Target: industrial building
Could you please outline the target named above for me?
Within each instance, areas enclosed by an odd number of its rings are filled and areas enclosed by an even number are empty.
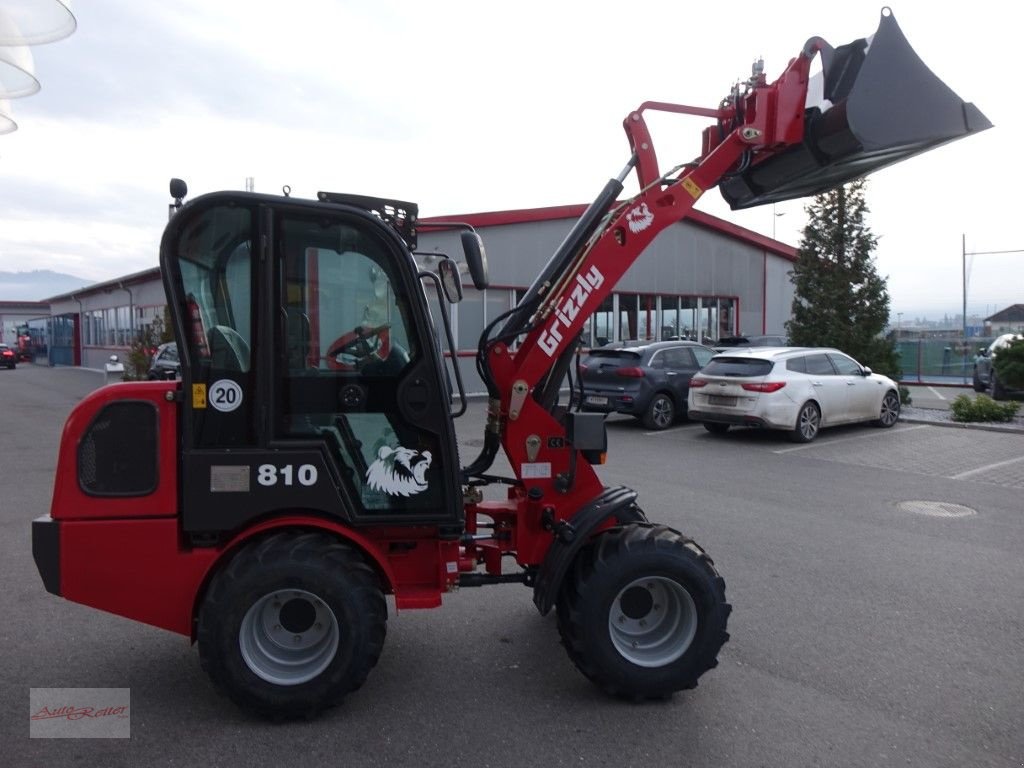
[[[685,338],[709,342],[734,334],[784,334],[794,294],[789,274],[796,257],[795,248],[696,210],[690,217],[662,233],[620,281],[614,294],[598,307],[584,332],[584,344],[591,347],[619,341]],[[140,330],[164,317],[165,298],[158,267],[48,298],[41,306],[50,308],[27,320],[34,339],[38,339],[37,363],[53,365],[74,365],[102,369],[112,354],[124,355]],[[586,207],[581,205],[437,217],[437,220],[467,222],[475,227],[485,242],[492,286],[480,292],[467,285],[465,299],[450,310],[459,357],[474,355],[479,335],[487,323],[514,305],[542,269]],[[442,253],[457,257],[462,252],[454,232],[433,230],[420,232],[417,256],[424,268],[430,269]],[[481,390],[471,366],[462,366],[469,392]],[[0,315],[6,305],[0,301]]]

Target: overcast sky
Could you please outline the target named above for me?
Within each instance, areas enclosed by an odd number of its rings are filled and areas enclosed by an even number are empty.
[[[0,270],[52,269],[99,281],[156,266],[171,176],[186,178],[192,194],[244,186],[254,176],[257,192],[278,192],[285,183],[302,198],[326,189],[416,200],[424,216],[587,203],[629,158],[621,119],[644,100],[658,100],[714,107],[760,55],[773,81],[809,36],[820,35],[836,46],[876,31],[881,2],[660,2],[628,3],[519,0],[515,3],[315,0],[275,3],[246,0],[77,0],[78,31],[62,41],[32,48],[40,93],[10,103],[20,130],[0,138]],[[902,29],[923,61],[965,100],[974,102],[997,127],[875,174],[867,191],[880,274],[888,276],[893,314],[957,314],[961,305],[961,234],[969,251],[1024,249],[1018,189],[1023,165],[1014,137],[1021,127],[1019,10],[1012,3],[977,0],[967,5],[907,0],[891,6]],[[968,312],[987,314],[1024,299],[1024,254],[977,256],[969,260]],[[699,208],[796,246],[805,220],[802,201],[732,214],[716,191],[703,196]],[[677,116],[650,121],[663,169],[696,156],[705,119]]]

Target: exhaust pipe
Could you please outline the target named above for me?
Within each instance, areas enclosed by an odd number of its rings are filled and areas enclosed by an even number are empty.
[[[819,39],[813,41],[822,56],[822,73],[809,81],[805,109],[803,142],[758,162],[719,183],[721,194],[734,210],[818,194],[951,141],[988,129],[993,125],[972,103],[966,103],[927,68],[910,46],[889,8],[883,8],[878,31],[870,38],[862,38],[834,49]]]

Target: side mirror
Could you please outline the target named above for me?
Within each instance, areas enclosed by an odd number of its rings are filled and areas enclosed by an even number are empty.
[[[862,370],[862,375],[866,377],[871,376],[873,372],[871,368],[863,365]]]
[[[464,230],[460,233],[464,255],[474,286],[478,290],[485,290],[489,284],[488,269],[486,255],[482,240],[476,232]]]
[[[443,258],[438,264],[438,273],[443,291],[448,302],[452,304],[460,302],[463,297],[463,291],[461,279],[457,264],[449,258]]]

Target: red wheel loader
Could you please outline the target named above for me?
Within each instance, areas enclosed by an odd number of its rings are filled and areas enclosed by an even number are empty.
[[[607,451],[603,416],[572,411],[559,402],[585,321],[658,233],[687,216],[703,193],[717,186],[734,209],[815,194],[991,125],[974,106],[961,100],[920,62],[886,9],[876,35],[834,49],[818,37],[811,39],[771,84],[758,67],[714,109],[648,102],[625,117],[629,161],[584,213],[516,307],[490,323],[481,336],[475,364],[490,396],[483,448],[469,466],[460,466],[452,420],[467,408],[457,367],[453,398],[441,342],[455,349],[445,312],[437,335],[426,296],[441,302],[461,299],[459,269],[449,257],[427,272],[413,261],[418,229],[461,226],[419,222],[413,203],[324,192],[315,200],[237,192],[207,194],[184,204],[185,184],[172,181],[173,214],[161,241],[160,264],[181,357],[181,382],[120,383],[99,389],[74,408],[63,432],[51,512],[33,522],[33,554],[46,589],[58,596],[182,634],[198,644],[200,662],[216,685],[245,710],[271,717],[310,716],[361,686],[382,651],[389,593],[398,609],[433,608],[454,588],[513,582],[527,585],[541,614],[554,610],[567,654],[584,675],[614,696],[659,698],[696,685],[728,638],[726,588],[710,557],[686,535],[649,520],[634,489],[604,486],[595,470]],[[644,117],[655,110],[709,118],[696,159],[662,173]],[[462,227],[463,254],[477,290],[487,287],[486,261],[476,232]],[[508,457],[513,477],[489,474],[499,449]],[[622,201],[623,181],[635,172],[640,193]],[[483,497],[487,485],[505,486],[494,500]],[[811,63],[820,55],[822,72],[811,78]]]

